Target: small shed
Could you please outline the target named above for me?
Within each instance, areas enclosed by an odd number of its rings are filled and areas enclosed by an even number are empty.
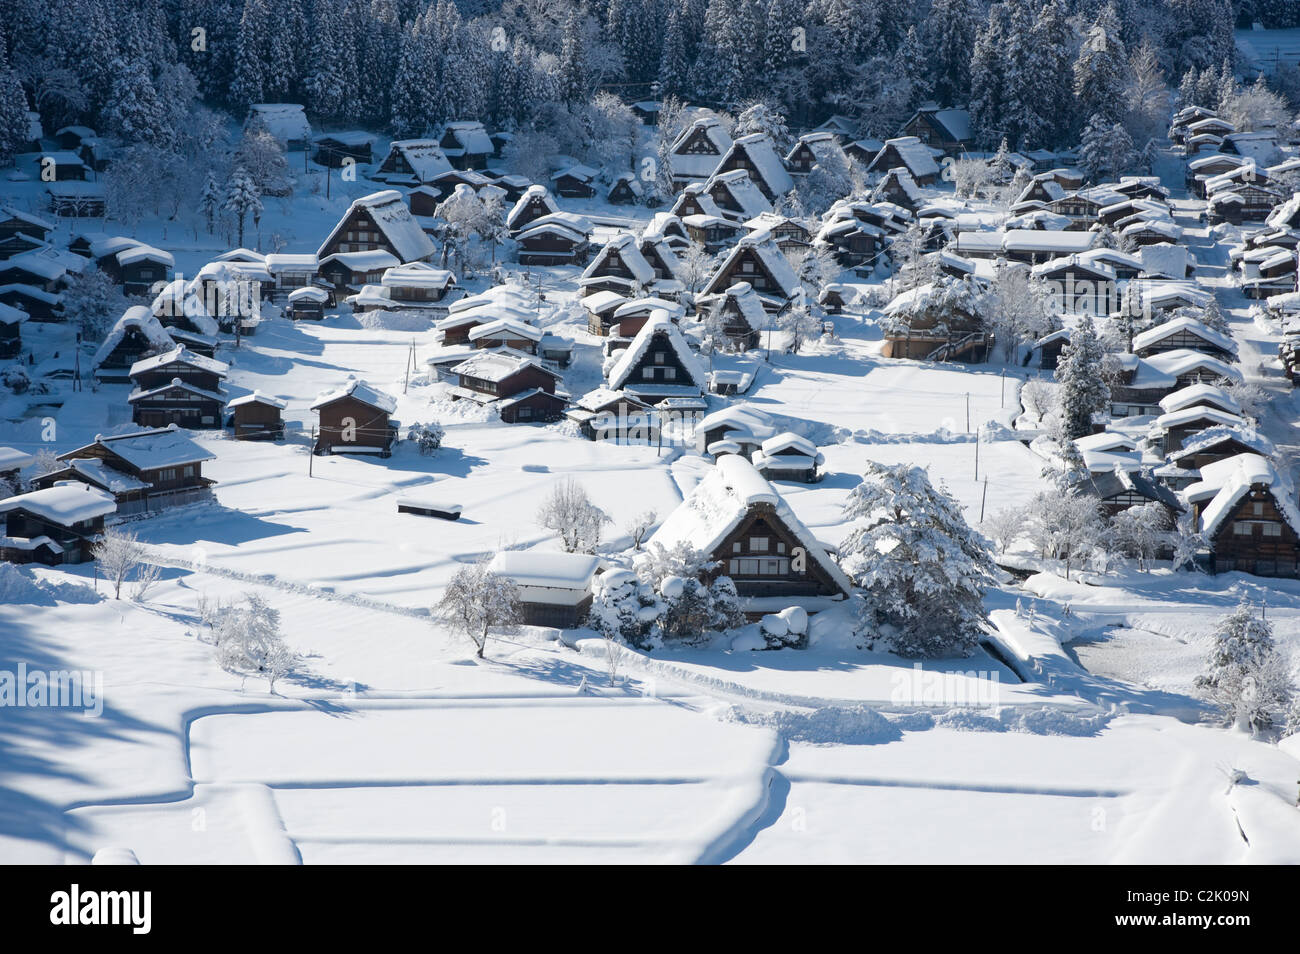
[[[239,440],[280,440],[285,435],[282,413],[286,406],[286,401],[255,390],[251,393],[231,400],[227,404],[230,425],[233,429],[234,437]]]
[[[594,555],[553,552],[504,551],[497,554],[489,565],[490,570],[513,581],[518,589],[522,621],[527,625],[569,628],[579,625],[586,616],[592,602],[592,582],[600,567],[600,558]]]
[[[324,309],[330,298],[330,292],[326,289],[314,286],[308,286],[296,289],[287,295],[287,317],[293,320],[321,320],[324,316]]]
[[[405,496],[397,498],[397,509],[399,513],[412,514],[449,520],[456,520],[460,518],[462,511],[462,505],[448,502],[436,501],[414,496]]]
[[[635,204],[641,201],[644,194],[638,177],[633,173],[625,173],[617,178],[607,194],[607,200],[612,204]]]

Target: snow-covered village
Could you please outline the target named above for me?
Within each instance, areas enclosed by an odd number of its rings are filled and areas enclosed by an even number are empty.
[[[1300,864],[1300,6],[1290,0],[42,0],[6,0],[0,20],[0,862],[23,864]]]

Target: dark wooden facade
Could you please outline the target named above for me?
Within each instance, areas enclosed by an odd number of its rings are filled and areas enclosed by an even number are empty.
[[[323,453],[346,452],[354,448],[375,448],[375,453],[388,457],[398,436],[396,426],[391,422],[387,411],[368,404],[350,395],[345,395],[317,408],[320,420],[314,451]]]
[[[711,580],[724,574],[732,578],[741,597],[797,597],[842,595],[842,590],[817,562],[805,556],[803,568],[797,569],[797,562],[792,558],[797,550],[803,553],[804,545],[780,518],[771,503],[752,504],[739,524],[709,556],[719,565],[705,575]]]
[[[1282,517],[1270,487],[1256,483],[1224,520],[1210,541],[1213,572],[1239,571],[1260,576],[1296,577],[1300,558],[1300,539]]]

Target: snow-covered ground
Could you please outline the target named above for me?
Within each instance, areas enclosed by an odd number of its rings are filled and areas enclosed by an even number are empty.
[[[0,665],[100,674],[103,713],[20,707],[0,712],[0,859],[84,862],[105,846],[129,847],[144,862],[834,862],[1300,862],[1300,829],[1294,809],[1300,754],[1294,740],[1276,746],[1204,724],[1191,688],[1213,624],[1245,594],[1266,602],[1280,645],[1300,662],[1300,583],[1123,569],[1070,581],[1042,572],[989,594],[996,631],[990,651],[924,666],[854,646],[848,617],[825,614],[810,650],[625,652],[617,686],[609,684],[604,646],[540,628],[489,641],[486,661],[430,621],[429,612],[456,566],[504,547],[557,549],[556,539],[535,522],[538,501],[558,479],[575,476],[613,519],[610,549],[629,544],[621,528],[648,507],[665,517],[704,473],[693,449],[613,446],[584,441],[564,426],[511,426],[453,417],[422,363],[438,347],[434,332],[369,330],[345,313],[315,324],[269,319],[237,349],[225,349],[231,396],[257,389],[287,400],[288,440],[247,444],[203,432],[218,501],[132,524],[166,571],[146,601],[114,600],[95,582],[91,565],[11,576],[0,594]],[[1023,369],[883,360],[872,314],[835,316],[835,340],[763,362],[745,404],[799,422],[827,457],[824,482],[780,486],[798,518],[830,545],[844,537],[840,508],[868,460],[922,464],[960,501],[969,522],[1044,490],[1040,459],[1011,434]],[[308,456],[312,399],[352,374],[395,396],[403,424],[439,419],[448,429],[443,448],[430,458],[403,444],[389,460]],[[270,693],[221,671],[202,635],[198,602],[263,594],[305,665]],[[51,416],[60,453],[127,422],[124,387],[74,393],[64,387],[42,398],[8,399],[0,409],[0,443],[34,451]],[[1205,283],[1221,296],[1251,376],[1276,348],[1225,275],[1226,247],[1190,221],[1195,205],[1179,200]],[[577,395],[599,382],[598,346],[566,306],[577,295],[574,270],[547,270],[542,325],[578,344],[564,387]],[[346,207],[349,193],[269,203],[260,238],[278,233],[289,251],[311,251]],[[212,239],[141,226],[140,237],[177,252],[179,270],[191,273],[219,250]],[[426,489],[465,508],[456,523],[398,514],[394,497]],[[1294,444],[1295,400],[1280,388],[1267,425],[1280,444]],[[61,327],[34,331],[41,358],[72,346]],[[644,221],[645,210],[563,203],[617,222]],[[20,201],[31,184],[5,184]]]

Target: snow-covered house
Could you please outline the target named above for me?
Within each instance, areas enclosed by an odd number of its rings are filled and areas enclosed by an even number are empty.
[[[591,198],[595,196],[596,190],[593,184],[598,175],[599,171],[583,165],[574,165],[559,170],[551,175],[552,187],[557,195],[568,198]]]
[[[279,297],[287,296],[292,291],[312,285],[318,273],[319,263],[317,255],[309,253],[273,253],[266,256],[264,264],[273,281],[272,294]]]
[[[715,174],[704,186],[704,192],[711,198],[722,215],[740,222],[744,222],[772,209],[770,202],[746,170],[738,169]]]
[[[702,182],[710,177],[732,145],[732,139],[717,119],[712,117],[698,118],[679,135],[670,148],[670,161],[673,184],[679,189],[693,182]]]
[[[1107,265],[1072,255],[1047,261],[1031,268],[1032,277],[1045,283],[1058,313],[1072,315],[1108,316],[1119,308],[1119,296],[1116,273]]]
[[[593,600],[592,581],[601,566],[601,559],[595,555],[555,552],[506,550],[498,552],[488,564],[491,571],[512,581],[516,585],[521,622],[527,625],[567,628],[578,626],[585,618]]]
[[[562,376],[545,366],[537,356],[504,349],[495,351],[482,351],[452,367],[451,372],[460,382],[447,392],[454,400],[469,400],[481,405],[490,405],[497,408],[504,423],[528,423],[557,420],[563,413],[569,395],[556,390]]]
[[[319,165],[331,168],[341,168],[350,162],[368,164],[372,162],[372,149],[375,135],[362,130],[348,130],[329,133],[315,138],[312,160]]]
[[[629,346],[609,359],[606,374],[606,386],[611,390],[623,390],[636,399],[652,405],[674,398],[699,399],[706,384],[706,371],[666,311],[659,310],[647,320]]]
[[[0,560],[16,563],[73,564],[93,559],[92,545],[102,531],[104,518],[117,510],[114,498],[109,494],[83,483],[68,481],[0,500],[0,515],[4,520],[4,534],[0,539]]]
[[[650,405],[621,391],[616,391],[600,386],[575,399],[565,413],[565,417],[578,425],[584,437],[590,440],[639,441],[648,442],[658,439],[659,420],[651,411]]]
[[[914,287],[899,294],[886,305],[883,325],[885,342],[882,352],[883,357],[942,361],[959,360],[980,362],[986,360],[992,344],[992,336],[985,326],[979,300],[983,291],[978,283],[969,279],[942,279]]]
[[[1182,492],[1198,516],[1198,525],[1211,551],[1210,567],[1215,573],[1237,571],[1263,576],[1296,577],[1300,565],[1300,513],[1291,479],[1274,462],[1258,454],[1248,453],[1206,464],[1200,468],[1201,479]]]
[[[655,532],[650,541],[670,548],[684,543],[701,551],[717,566],[703,574],[707,581],[724,574],[734,581],[745,612],[756,615],[799,605],[811,611],[827,608],[832,601],[847,599],[853,584],[776,490],[741,454],[725,454]]]
[[[800,291],[801,286],[791,266],[777,245],[770,232],[756,232],[742,237],[721,262],[703,290],[703,294],[721,294],[739,282],[747,282],[762,299],[765,308],[774,313],[779,310]]]
[[[288,404],[282,399],[256,391],[231,400],[225,405],[235,440],[280,440],[284,434],[284,424],[281,414]]]
[[[557,212],[541,217],[530,222],[513,236],[517,246],[517,258],[520,264],[542,266],[581,265],[585,263],[590,250],[591,222],[584,217],[570,213]]]
[[[0,243],[17,235],[25,236],[37,245],[43,245],[54,228],[54,224],[48,220],[4,204],[0,209]]]
[[[29,312],[0,301],[0,359],[7,359],[15,357],[21,352],[22,347],[21,330],[22,324],[30,318]]]
[[[790,174],[797,176],[806,176],[820,163],[842,157],[846,158],[835,134],[824,130],[811,132],[800,137],[785,157],[785,163]]]
[[[1103,511],[1110,516],[1135,506],[1157,503],[1165,508],[1170,525],[1185,508],[1175,493],[1141,469],[1121,465],[1102,472],[1091,472],[1087,477],[1075,484],[1075,490],[1097,499]]]
[[[350,375],[342,386],[320,394],[310,407],[319,414],[319,423],[313,453],[377,455],[387,457],[398,438],[399,424],[390,418],[397,406],[396,398]]]
[[[925,199],[916,182],[908,171],[901,167],[895,167],[888,170],[876,186],[873,195],[874,199],[890,202],[915,213],[924,205]]]
[[[345,300],[356,312],[406,310],[445,315],[447,309],[446,296],[457,284],[453,273],[424,262],[416,262],[392,267],[385,270],[378,284],[367,284],[356,294]]]
[[[1160,479],[1173,489],[1181,490],[1200,479],[1201,469],[1207,465],[1243,454],[1255,454],[1276,460],[1276,449],[1272,442],[1252,428],[1237,426],[1210,427],[1184,440],[1180,449],[1168,456],[1166,465],[1157,472]]]
[[[222,362],[193,353],[182,345],[172,350],[137,360],[130,368],[129,375],[135,387],[127,399],[132,409],[134,423],[147,427],[166,427],[173,424],[190,428],[216,428],[221,426],[222,412],[226,398],[222,385],[229,367]]]
[[[391,265],[427,260],[435,254],[435,247],[413,216],[400,193],[395,190],[384,190],[354,200],[347,212],[319,248],[317,255],[322,273],[326,273],[326,263],[332,256],[361,252],[385,252],[397,259]]]
[[[1175,408],[1159,415],[1155,420],[1147,443],[1158,446],[1162,453],[1167,455],[1180,451],[1188,439],[1208,429],[1221,427],[1234,428],[1244,428],[1247,421],[1239,414],[1207,402]],[[1167,401],[1175,395],[1169,395],[1163,400]]]
[[[116,321],[97,350],[92,362],[93,376],[101,383],[129,383],[131,367],[142,357],[174,350],[177,344],[147,306],[132,306]]]
[[[940,149],[946,155],[955,156],[967,151],[973,143],[970,115],[966,109],[954,108],[940,108],[937,104],[929,103],[922,105],[904,125],[900,132],[902,136],[915,137],[928,147]]]
[[[495,153],[495,147],[481,122],[473,121],[459,121],[446,124],[439,142],[444,154],[456,169],[481,169],[486,167],[487,161]]]
[[[541,185],[531,185],[521,196],[506,215],[506,226],[513,233],[519,232],[536,219],[551,215],[560,211],[559,207],[546,187]]]
[[[1161,353],[1181,349],[1194,350],[1227,361],[1235,361],[1237,354],[1236,344],[1230,337],[1209,327],[1197,319],[1187,316],[1177,316],[1133,336],[1131,351],[1141,357],[1148,357]]]
[[[1244,379],[1240,370],[1224,361],[1202,352],[1189,349],[1178,349],[1158,353],[1141,360],[1163,373],[1174,377],[1176,384],[1172,391],[1198,383],[1219,384],[1242,383]]]
[[[642,254],[637,237],[627,232],[613,238],[597,251],[577,282],[584,297],[602,291],[612,291],[631,296],[638,290],[647,291],[657,278],[655,270]]]
[[[699,421],[694,433],[696,450],[716,458],[724,454],[739,454],[749,459],[760,450],[763,442],[777,434],[776,427],[768,415],[750,406],[732,404],[705,416]]]
[[[787,254],[803,252],[810,248],[814,238],[814,234],[803,220],[769,211],[743,223],[750,232],[767,231],[771,233],[780,249]]]
[[[506,317],[479,324],[468,331],[468,340],[472,348],[479,350],[487,349],[492,350],[504,348],[523,353],[534,355],[538,353],[539,345],[544,336],[544,331],[529,323]]]
[[[801,435],[786,431],[765,440],[758,451],[752,452],[751,461],[758,472],[768,480],[781,480],[811,483],[818,481],[821,476],[819,468],[824,462],[824,458],[814,443]]]
[[[642,199],[644,194],[639,177],[634,173],[625,173],[618,176],[606,194],[606,200],[612,204],[622,205],[639,203]]]
[[[695,306],[699,315],[703,317],[716,311],[722,319],[723,332],[736,350],[746,351],[757,347],[761,330],[769,325],[769,316],[760,297],[748,282],[739,282],[727,288],[722,292],[697,296]]]
[[[299,104],[278,103],[270,104],[263,103],[250,105],[244,128],[254,125],[259,125],[264,128],[287,149],[305,149],[312,139],[312,131],[303,106]]]
[[[918,186],[931,186],[938,181],[940,174],[939,167],[930,148],[915,136],[906,136],[887,140],[867,167],[868,172],[882,175],[890,169],[901,166],[907,170]]]
[[[714,179],[721,175],[738,170],[745,171],[770,204],[793,189],[794,183],[771,139],[765,133],[753,133],[734,140],[726,151],[710,177]],[[751,218],[751,214],[742,218]]]
[[[308,286],[293,290],[287,295],[285,316],[292,320],[320,320],[324,318],[325,309],[331,298],[331,294],[327,289],[316,286]]]
[[[118,515],[133,515],[211,499],[210,488],[216,483],[202,474],[202,464],[216,457],[192,440],[188,433],[174,426],[116,435],[97,435],[93,442],[58,456],[63,468],[34,479],[32,485],[43,488],[65,481],[77,481],[113,494]]]

